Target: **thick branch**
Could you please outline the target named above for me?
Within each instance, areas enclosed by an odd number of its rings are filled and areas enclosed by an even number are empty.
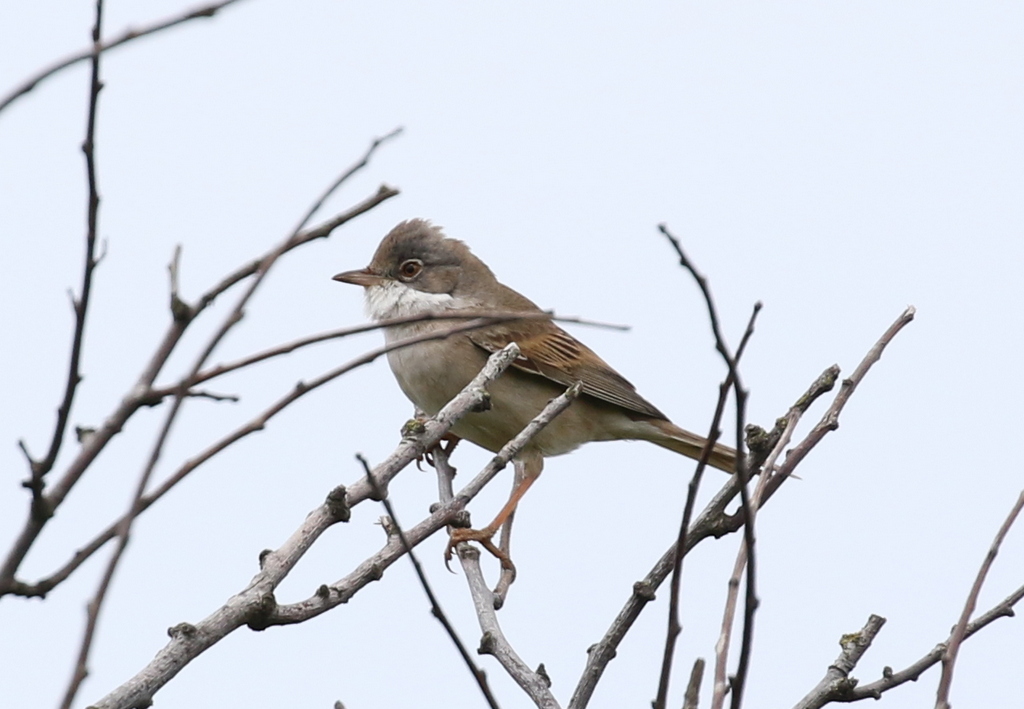
[[[438,530],[459,518],[466,506],[529,442],[551,420],[567,407],[578,393],[570,389],[550,402],[535,419],[501,449],[475,477],[456,495],[450,497],[442,495],[442,504],[432,512],[431,516],[405,532],[410,544],[414,546]],[[395,540],[373,557],[363,562],[358,569],[348,576],[324,588],[330,591],[291,605],[279,606],[267,620],[268,624],[285,624],[301,622],[346,602],[355,592],[369,581],[378,579],[384,568],[400,556],[402,545]],[[375,478],[379,480],[380,476],[375,469]]]
[[[143,670],[95,704],[96,709],[128,709],[149,704],[154,694],[196,657],[241,626],[247,624],[255,628],[265,628],[278,607],[272,593],[320,535],[331,525],[348,519],[351,507],[368,498],[376,490],[383,490],[399,471],[432,447],[462,415],[481,405],[488,398],[484,387],[500,375],[518,355],[518,348],[513,344],[492,356],[480,374],[435,417],[425,422],[421,430],[403,440],[396,451],[373,470],[373,478],[380,486],[373,484],[365,477],[347,489],[340,487],[330,494],[324,504],[309,514],[303,523],[280,549],[261,555],[261,570],[244,590],[234,596],[223,606],[198,624],[183,623],[170,630],[171,640]],[[408,535],[408,543],[414,545],[419,542],[416,527]],[[405,552],[401,543],[396,539],[388,545],[398,548],[395,559]]]
[[[506,671],[519,685],[529,697],[532,703],[540,709],[559,709],[559,705],[551,692],[544,675],[531,669],[517,654],[505,637],[498,622],[492,594],[484,578],[480,564],[480,550],[467,543],[459,544],[457,552],[469,586],[475,609],[482,631],[482,637],[478,652],[494,656]]]
[[[817,709],[832,701],[842,701],[857,684],[857,680],[851,677],[850,674],[872,643],[886,621],[883,617],[871,615],[863,628],[858,632],[845,635],[840,639],[841,653],[834,663],[828,668],[825,676],[813,690],[796,705],[793,709]]]
[[[504,635],[497,617],[496,610],[502,604],[496,603],[495,594],[488,587],[484,578],[479,561],[479,550],[468,543],[462,543],[457,546],[459,560],[465,574],[482,634],[479,652],[494,656],[509,675],[524,691],[538,708],[555,709],[559,706],[549,689],[550,683],[542,672],[533,670],[520,658]],[[516,448],[515,452],[504,448],[499,454],[506,463],[577,398],[581,390],[581,383],[577,382],[565,392],[551,401],[510,444]],[[475,480],[456,496],[455,500],[464,499]],[[442,481],[441,489],[446,492],[450,477],[447,483]]]

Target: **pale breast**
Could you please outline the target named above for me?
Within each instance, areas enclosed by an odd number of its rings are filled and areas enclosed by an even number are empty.
[[[389,364],[402,390],[415,405],[430,415],[436,414],[447,402],[461,391],[476,375],[486,362],[486,355],[472,344],[464,335],[456,335],[449,338],[424,342],[388,352]],[[386,341],[390,344],[420,334],[445,330],[451,327],[451,323],[439,322],[386,328]]]

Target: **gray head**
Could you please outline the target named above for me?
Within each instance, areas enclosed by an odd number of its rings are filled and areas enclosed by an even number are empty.
[[[335,275],[333,280],[360,285],[369,288],[390,281],[402,283],[410,288],[427,293],[446,294],[456,297],[471,297],[479,284],[497,281],[489,268],[473,254],[463,242],[446,237],[440,228],[423,219],[412,219],[399,224],[382,240],[367,268]]]
[[[413,219],[399,224],[382,240],[368,268],[336,274],[333,280],[365,286],[369,314],[376,320],[415,315],[455,308],[478,308],[504,310],[537,310],[532,302],[498,282],[491,270],[461,241],[446,237],[440,228],[423,219]]]

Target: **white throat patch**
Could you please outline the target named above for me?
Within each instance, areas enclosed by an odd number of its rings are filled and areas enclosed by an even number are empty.
[[[365,308],[368,316],[375,321],[401,317],[407,317],[442,312],[455,307],[455,300],[450,294],[425,292],[414,289],[399,281],[389,280],[381,284],[368,287],[365,292]]]

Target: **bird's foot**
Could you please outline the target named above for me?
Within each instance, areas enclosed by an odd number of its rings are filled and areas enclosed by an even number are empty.
[[[434,463],[434,450],[439,449],[449,458],[458,443],[461,439],[453,434],[449,433],[444,435],[432,449],[424,453],[421,457],[417,459],[417,466],[419,467],[420,463],[424,461],[432,467],[436,467]],[[454,468],[452,468],[453,472],[454,475]]]
[[[500,561],[502,569],[509,571],[513,580],[517,571],[508,553],[497,546],[492,539],[498,529],[487,527],[479,530],[468,528],[456,528],[451,530],[449,541],[444,553],[445,565],[450,569],[449,563],[452,557],[453,551],[459,543],[474,541],[480,543],[484,548]]]

